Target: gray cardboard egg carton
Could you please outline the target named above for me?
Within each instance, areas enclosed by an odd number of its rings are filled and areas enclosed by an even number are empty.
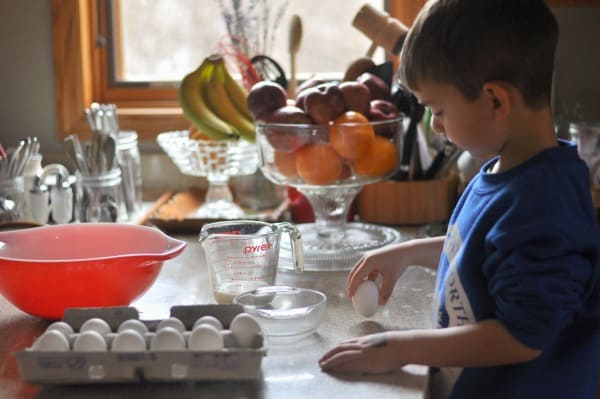
[[[261,363],[267,351],[263,335],[257,336],[251,348],[237,347],[234,336],[224,334],[225,349],[216,351],[153,351],[111,352],[110,348],[105,352],[77,352],[72,350],[68,352],[40,352],[29,348],[15,353],[22,379],[30,383],[51,384],[113,383],[121,382],[126,383],[146,381],[153,382],[230,380],[248,380],[262,378]],[[66,310],[63,320],[73,328],[76,334],[85,321],[91,318],[100,318],[106,321],[114,332],[123,321],[130,319],[139,319],[139,312],[133,307],[111,307],[107,308],[74,308]],[[206,315],[213,316],[220,320],[226,330],[236,315],[244,311],[240,305],[190,305],[171,307],[171,316],[181,320],[189,332],[197,319]],[[139,320],[148,326],[149,331],[155,331],[160,320]]]

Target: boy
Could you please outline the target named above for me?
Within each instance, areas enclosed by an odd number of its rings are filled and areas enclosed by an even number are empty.
[[[600,360],[600,299],[599,238],[590,192],[588,171],[571,143],[556,140],[549,103],[558,25],[544,0],[443,0],[427,2],[408,34],[401,54],[400,79],[433,114],[432,127],[477,157],[489,159],[463,193],[451,217],[446,236],[409,241],[365,254],[349,275],[349,297],[363,280],[381,274],[380,303],[385,304],[406,265],[438,266],[434,307],[436,329],[386,332],[362,337],[339,344],[320,359],[320,368],[330,373],[374,373],[392,371],[411,363],[431,366],[429,387],[431,398],[595,398]]]

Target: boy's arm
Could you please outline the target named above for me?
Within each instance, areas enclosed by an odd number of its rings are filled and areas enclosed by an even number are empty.
[[[320,366],[325,372],[342,373],[380,373],[396,370],[407,364],[418,364],[431,366],[482,367],[527,362],[537,357],[541,351],[527,347],[514,338],[499,321],[492,319],[469,325],[439,329],[400,331],[380,333],[366,336],[342,343],[325,354],[319,361]]]
[[[380,303],[384,304],[391,293],[397,280],[404,271],[410,265],[414,265],[423,266],[432,269],[436,269],[440,258],[444,243],[445,236],[432,237],[410,240],[391,246],[381,248],[367,252],[357,263],[353,268],[349,275],[348,282],[348,293],[351,298],[362,281],[370,276],[378,274],[382,275],[383,279],[380,295],[381,296]]]

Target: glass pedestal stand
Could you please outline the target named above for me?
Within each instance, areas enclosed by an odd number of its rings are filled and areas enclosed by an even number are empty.
[[[315,214],[315,223],[301,224],[297,226],[302,235],[304,254],[304,269],[308,271],[329,271],[350,270],[362,255],[366,251],[403,241],[402,235],[395,229],[383,226],[355,222],[347,223],[347,217],[350,205],[361,189],[363,185],[346,185],[342,186],[296,186],[298,190],[306,196],[312,207]],[[282,241],[280,269],[292,269],[291,256],[291,248]]]
[[[203,177],[207,179],[208,187],[203,204],[190,217],[206,219],[239,219],[245,216],[244,210],[233,201],[233,197],[228,185],[228,181],[231,176],[251,175],[256,171],[258,163],[256,146],[244,140],[230,141],[193,140],[188,137],[188,131],[161,132],[157,137],[157,142],[169,156],[181,172],[186,175]]]

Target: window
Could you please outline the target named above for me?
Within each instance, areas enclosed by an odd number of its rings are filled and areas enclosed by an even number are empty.
[[[288,51],[289,26],[292,15],[299,15],[303,23],[302,39],[298,60],[299,79],[303,79],[314,73],[337,76],[351,61],[366,52],[370,44],[369,40],[349,23],[362,4],[368,3],[379,9],[384,8],[384,0],[346,0],[340,8],[340,2],[316,0],[293,1],[287,0],[241,0],[241,24],[237,24],[231,0],[205,0],[200,8],[197,0],[113,0],[108,2],[113,29],[109,29],[109,56],[113,55],[113,82],[117,84],[174,85],[188,72],[194,70],[207,55],[220,50],[230,53],[232,49],[228,34],[239,37],[247,57],[264,53],[275,59],[286,72],[290,70]],[[226,27],[224,14],[231,21],[229,33]],[[378,62],[384,59],[383,51],[377,51]]]
[[[82,112],[93,101],[114,103],[118,105],[120,122],[123,128],[137,130],[141,140],[153,141],[158,132],[175,129],[186,129],[189,125],[178,106],[176,84],[168,80],[181,75],[181,71],[171,71],[169,64],[158,65],[158,71],[168,71],[152,83],[152,71],[128,72],[127,50],[117,49],[123,57],[113,64],[113,82],[121,79],[121,85],[112,84],[107,77],[111,65],[105,40],[108,36],[108,14],[124,4],[133,5],[134,9],[122,10],[113,21],[118,35],[122,35],[124,46],[131,37],[131,32],[119,30],[119,23],[136,13],[136,7],[146,7],[149,13],[152,8],[147,5],[158,1],[127,0],[123,1],[101,0],[52,0],[54,55],[58,131],[61,138],[70,133],[89,134],[89,128]],[[319,68],[311,64],[314,60],[327,61],[319,72],[325,72],[333,68],[339,68],[367,50],[369,42],[350,26],[351,19],[361,5],[368,2],[382,5],[384,0],[339,0],[336,11],[320,12],[323,22],[315,23],[322,31],[310,32],[311,25],[304,21],[308,18],[302,15],[302,7],[312,10],[322,10],[322,4],[330,4],[334,1],[320,2],[321,6],[315,6],[307,0],[299,1],[290,0],[285,15],[299,14],[303,19],[304,36],[298,61],[300,78]],[[329,44],[322,34],[326,28],[334,29],[332,37],[339,34],[337,30],[346,25],[349,33],[354,33],[360,41],[346,40],[357,46],[351,50],[345,47],[337,50],[343,54],[352,51],[352,58],[328,57],[333,52],[332,47],[342,44]],[[410,22],[425,0],[389,0],[389,10],[392,15],[397,15],[405,24]],[[277,31],[278,36],[272,56],[280,60],[285,69],[289,70],[286,52],[288,28],[284,17]],[[188,60],[185,69],[191,71],[190,65],[197,65],[208,52],[198,43],[198,50],[190,49],[187,56],[175,55]],[[200,9],[199,14],[205,13],[208,5],[217,6],[217,0],[189,0],[186,10],[195,7]],[[141,39],[156,27],[146,15],[133,31],[142,32]],[[224,30],[224,23],[220,15],[213,22]],[[154,9],[154,13],[162,17],[161,11]],[[311,48],[311,43],[318,43],[318,47]],[[196,60],[188,54],[196,53]],[[169,5],[175,4],[174,0],[168,0]],[[166,48],[175,46],[170,42]],[[326,64],[331,61],[339,64]],[[202,30],[207,30],[203,23]]]

